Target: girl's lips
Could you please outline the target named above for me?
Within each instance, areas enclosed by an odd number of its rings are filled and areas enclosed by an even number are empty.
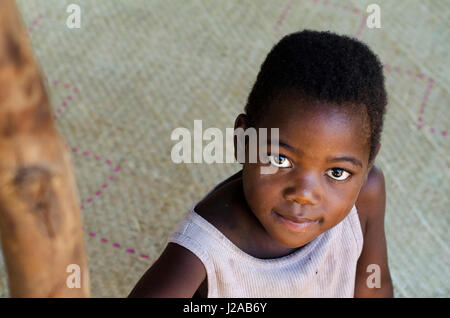
[[[300,221],[293,221],[281,215],[274,211],[274,213],[277,219],[284,225],[291,230],[297,232],[305,232],[311,229],[314,225],[318,223],[320,221],[316,220],[303,219]]]

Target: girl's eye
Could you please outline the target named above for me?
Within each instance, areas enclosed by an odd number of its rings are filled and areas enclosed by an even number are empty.
[[[269,156],[270,163],[277,167],[282,168],[287,168],[292,167],[292,165],[289,159],[286,157],[282,155],[269,155],[268,158]]]
[[[333,179],[339,181],[344,181],[352,174],[343,169],[337,168],[332,168],[327,172],[328,177],[329,176]],[[328,173],[328,172],[332,172],[330,173]]]

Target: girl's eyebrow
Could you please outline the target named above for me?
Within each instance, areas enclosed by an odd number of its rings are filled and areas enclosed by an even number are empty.
[[[363,166],[361,161],[351,156],[342,156],[340,157],[328,157],[326,158],[326,162],[332,162],[345,161],[349,162],[355,166],[359,166],[362,168]],[[279,142],[278,140],[278,145],[290,150],[300,155],[304,153],[302,150],[292,146],[280,140]],[[272,140],[268,139],[268,144],[270,144]]]
[[[292,146],[280,140],[278,141],[278,145],[290,150],[300,155],[304,154],[304,152],[302,150]],[[267,141],[268,144],[272,144],[272,141],[269,138]],[[273,143],[274,144],[276,144],[277,141],[275,140]]]
[[[326,162],[330,162],[345,161],[349,162],[356,166],[360,166],[362,168],[363,166],[360,160],[357,159],[353,157],[347,156],[343,156],[341,157],[328,157],[326,160]]]

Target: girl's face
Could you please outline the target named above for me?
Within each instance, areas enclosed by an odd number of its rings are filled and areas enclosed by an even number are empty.
[[[268,142],[268,153],[271,163],[245,163],[243,169],[243,185],[246,201],[251,210],[269,235],[279,243],[287,247],[294,248],[303,246],[344,219],[355,203],[361,188],[367,178],[368,170],[374,162],[368,163],[369,151],[369,122],[366,113],[352,114],[333,105],[309,102],[293,94],[287,94],[272,104],[255,128],[267,128]],[[271,153],[270,144],[270,128],[279,128],[279,153]],[[272,174],[261,174],[260,168],[271,164],[277,166],[278,170]],[[244,126],[243,120],[238,119],[235,127]]]

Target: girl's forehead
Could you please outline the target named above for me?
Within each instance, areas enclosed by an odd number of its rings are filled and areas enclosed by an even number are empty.
[[[359,152],[364,153],[369,151],[370,129],[370,122],[364,106],[359,107],[354,105],[337,105],[328,103],[300,100],[302,99],[284,99],[277,103],[273,103],[261,121],[259,126],[268,128],[278,128],[281,141],[295,144],[311,151],[315,149],[332,152]]]

